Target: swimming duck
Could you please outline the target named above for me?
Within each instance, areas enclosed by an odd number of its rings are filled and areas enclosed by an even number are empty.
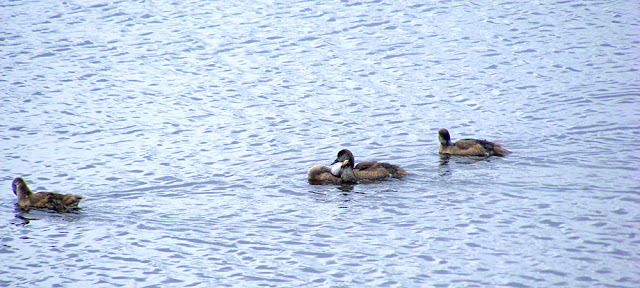
[[[349,163],[349,160],[345,160],[339,163],[334,163],[330,166],[319,164],[314,165],[309,169],[308,173],[308,177],[309,181],[314,182],[322,182],[326,181],[336,183],[353,183],[357,182],[357,180],[353,170],[353,163]]]
[[[59,211],[76,208],[83,197],[70,194],[61,194],[50,192],[43,192],[33,193],[29,188],[23,178],[18,177],[13,180],[12,185],[13,192],[18,196],[18,205],[22,208],[27,208],[31,207],[36,208],[47,208]]]
[[[348,160],[348,163],[352,168],[357,179],[378,180],[390,177],[394,177],[398,178],[409,174],[404,169],[398,166],[387,163],[374,161],[369,161],[358,163],[355,167],[353,166],[355,162],[352,152],[347,149],[340,150],[334,163],[339,163]]]
[[[462,139],[452,144],[448,130],[443,128],[438,131],[438,138],[440,143],[439,152],[443,154],[465,156],[503,156],[512,153],[504,148],[498,143],[475,139]]]

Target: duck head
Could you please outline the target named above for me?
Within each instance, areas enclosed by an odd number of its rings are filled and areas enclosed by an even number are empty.
[[[441,144],[447,146],[453,146],[450,139],[450,135],[448,131],[448,130],[443,128],[438,131],[438,139]]]
[[[15,195],[20,196],[19,194],[31,194],[31,192],[27,185],[25,180],[22,177],[18,177],[13,180],[12,184],[12,188]]]
[[[348,165],[352,170],[355,164],[355,160],[353,154],[348,149],[344,149],[338,152],[336,160],[332,163],[332,165],[338,163],[343,163],[343,166]],[[347,161],[349,162],[344,162]]]

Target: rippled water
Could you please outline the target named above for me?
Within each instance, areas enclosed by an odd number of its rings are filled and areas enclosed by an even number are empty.
[[[178,1],[92,2],[13,1],[0,3],[0,106],[2,192],[0,199],[0,286],[23,287],[286,286],[358,286],[413,287],[505,286],[640,287],[640,141],[640,5],[637,1],[481,2],[418,1],[414,3],[331,1],[272,2],[268,1]],[[347,186],[308,184],[305,171],[315,163],[329,164],[341,148],[349,148],[359,160],[382,160],[403,166],[412,174],[405,179]],[[54,213],[42,210],[18,211],[9,183],[20,175],[37,191],[71,192],[85,196],[78,213]],[[472,136],[500,142],[515,153],[505,158],[441,158],[437,152],[436,131],[448,127],[454,140]]]

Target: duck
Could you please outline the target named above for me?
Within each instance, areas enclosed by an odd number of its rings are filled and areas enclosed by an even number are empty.
[[[50,192],[43,192],[33,193],[27,185],[25,180],[20,177],[13,179],[12,185],[13,193],[17,196],[19,208],[46,208],[61,211],[78,208],[78,204],[83,197],[71,194],[62,194]]]
[[[511,153],[510,151],[504,148],[499,144],[495,142],[490,142],[485,140],[473,139],[462,139],[452,144],[448,130],[443,128],[438,131],[438,138],[440,143],[439,148],[439,153],[447,155],[468,156],[504,156]]]
[[[349,160],[345,160],[339,163],[334,162],[331,166],[320,164],[313,165],[308,172],[308,178],[310,182],[321,182],[342,183],[346,184],[358,182],[353,169],[353,163],[349,163]]]
[[[371,161],[361,162],[354,166],[355,160],[352,152],[347,149],[343,149],[338,152],[337,157],[334,163],[340,163],[348,160],[347,164],[351,166],[357,179],[376,180],[381,180],[389,177],[400,178],[409,174],[404,169],[396,165],[383,162]]]

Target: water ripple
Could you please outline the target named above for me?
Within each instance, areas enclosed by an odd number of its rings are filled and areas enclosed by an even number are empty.
[[[289,3],[179,2],[156,1],[135,3],[42,4],[37,2],[7,2],[3,7],[5,29],[0,38],[1,132],[5,189],[16,176],[25,177],[33,190],[72,193],[86,196],[76,213],[16,209],[15,194],[7,192],[0,202],[0,215],[5,216],[0,253],[16,261],[5,261],[0,271],[31,271],[27,273],[4,273],[0,286],[396,286],[601,286],[636,287],[640,280],[633,272],[637,264],[638,193],[636,157],[640,112],[638,107],[637,46],[637,3],[519,3],[513,2],[477,3],[293,2]],[[402,165],[412,174],[404,179],[354,185],[308,185],[305,172],[312,164],[330,164],[342,147],[354,151],[357,161],[376,160]],[[441,127],[451,130],[454,140],[471,137],[500,142],[515,153],[503,158],[439,157],[436,134]]]

